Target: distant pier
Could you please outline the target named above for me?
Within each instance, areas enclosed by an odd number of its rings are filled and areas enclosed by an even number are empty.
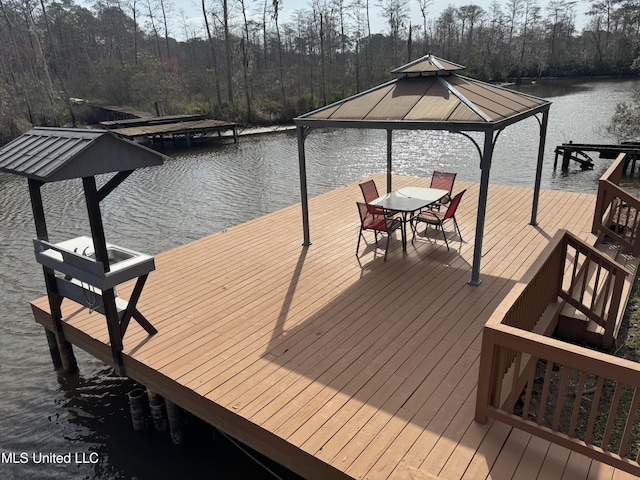
[[[100,122],[101,126],[131,140],[146,140],[151,143],[158,143],[184,141],[189,147],[192,141],[198,139],[221,138],[224,132],[230,133],[236,144],[238,140],[238,127],[236,123],[205,118],[205,114],[190,114],[188,115],[176,115],[168,116],[135,118]]]
[[[629,175],[633,175],[635,169],[636,161],[640,156],[640,143],[636,142],[631,143],[609,144],[589,144],[568,142],[556,147],[555,152],[554,169],[557,169],[558,158],[562,157],[561,170],[567,172],[571,161],[578,163],[583,170],[588,170],[593,169],[594,162],[591,154],[597,153],[600,158],[611,159],[615,158],[621,153],[627,153],[627,162],[624,169],[625,175],[630,165],[631,167]]]

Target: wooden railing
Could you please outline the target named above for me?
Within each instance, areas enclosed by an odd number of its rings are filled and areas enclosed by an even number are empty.
[[[622,189],[619,185],[623,173],[626,160],[626,154],[620,154],[611,166],[599,180],[598,191],[592,227],[592,234],[600,236],[607,236],[619,244],[625,247],[636,257],[640,254],[640,243],[638,239],[638,231],[640,227],[640,200]]]
[[[632,362],[506,325],[496,324],[484,330],[476,419],[483,424],[490,417],[532,434],[628,472],[640,477],[637,430],[640,426],[636,415],[640,401],[640,365]],[[494,363],[504,352],[514,352],[514,359],[507,375],[501,375]],[[491,389],[498,384],[509,391],[501,397],[508,400],[501,404],[492,399],[496,392]],[[543,382],[536,382],[541,377]]]
[[[564,234],[562,249],[565,257],[562,284],[558,294],[565,302],[584,315],[585,319],[591,320],[604,329],[601,345],[608,347],[612,344],[620,307],[625,279],[631,273],[607,255],[583,242],[568,232]]]
[[[629,272],[605,254],[586,244],[568,232],[560,230],[536,262],[500,305],[484,328],[482,346],[476,410],[476,420],[483,423],[490,417],[640,476],[637,441],[631,434],[637,425],[635,414],[640,401],[640,366],[632,362],[549,338],[557,324],[561,310],[567,302],[608,329],[613,329],[620,304],[623,279]],[[619,403],[630,394],[632,399],[626,418],[621,418]],[[604,408],[605,399],[611,398],[608,391],[612,390],[611,407]]]

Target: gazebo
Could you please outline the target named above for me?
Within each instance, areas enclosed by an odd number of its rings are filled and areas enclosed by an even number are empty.
[[[304,242],[303,246],[311,245],[309,226],[306,168],[305,139],[312,128],[344,128],[381,129],[387,131],[387,191],[392,191],[392,130],[442,130],[461,134],[473,142],[479,153],[481,173],[473,263],[470,284],[477,286],[480,282],[480,266],[489,177],[495,143],[501,131],[510,125],[533,116],[539,121],[540,133],[531,220],[530,225],[537,225],[536,219],[550,101],[459,75],[464,66],[431,55],[427,55],[392,71],[396,78],[386,83],[303,115],[294,119],[297,129]],[[484,141],[481,147],[469,132],[484,132]]]

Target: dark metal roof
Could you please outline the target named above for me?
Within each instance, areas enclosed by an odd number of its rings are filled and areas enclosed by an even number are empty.
[[[150,166],[161,165],[165,156],[153,150],[120,137],[111,132],[102,130],[53,128],[38,127],[29,131],[0,148],[0,171],[24,176],[46,182],[93,176],[99,174],[127,171]]]

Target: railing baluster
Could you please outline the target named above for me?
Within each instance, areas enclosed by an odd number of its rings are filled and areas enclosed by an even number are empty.
[[[528,421],[530,407],[532,398],[533,388],[535,378],[537,362],[540,360],[536,357],[532,357],[530,361],[532,362],[532,368],[530,368],[531,371],[527,379],[527,385],[524,403],[522,418]]]
[[[581,371],[577,387],[576,389],[575,398],[572,409],[572,414],[570,422],[569,429],[567,435],[573,437],[575,433],[578,418],[580,411],[580,407],[582,402],[582,398],[587,375],[584,371]]]
[[[623,457],[627,457],[627,451],[630,438],[632,433],[634,429],[634,425],[637,414],[638,405],[640,404],[640,393],[637,387],[634,390],[633,398],[631,404],[626,420],[624,432],[621,441],[619,451],[619,455]]]
[[[600,398],[602,393],[604,382],[604,378],[599,375],[596,385],[594,393],[594,397],[591,404],[591,409],[586,430],[585,435],[584,442],[590,445],[592,437],[595,420],[599,410],[599,406]]]
[[[507,411],[512,414],[514,413],[514,408],[516,400],[516,396],[519,392],[517,391],[519,382],[518,381],[520,374],[521,363],[522,357],[522,352],[516,352],[515,361],[512,378],[512,387],[508,397],[507,398],[507,402],[506,404],[508,409]]]
[[[546,367],[543,385],[543,389],[539,405],[537,423],[542,424],[544,420],[545,413],[547,401],[549,394],[553,366],[553,362],[545,359],[546,363]]]
[[[579,253],[576,249],[575,255],[573,259],[573,270],[571,275],[571,279],[570,286],[568,290],[569,291],[569,295],[572,296],[575,282],[577,274],[579,258]]]
[[[640,211],[637,207],[633,209],[634,211],[634,215],[633,226],[631,227],[630,238],[634,241],[637,237],[637,233],[639,222],[639,213]],[[628,207],[631,208],[631,205]]]
[[[594,282],[591,301],[590,308],[593,311],[597,302],[598,296],[598,290],[601,273],[603,267],[602,263],[602,259],[597,259],[596,261],[598,266],[597,267],[596,276]]]
[[[555,409],[553,421],[552,426],[552,430],[557,431],[561,417],[561,413],[564,405],[567,384],[568,382],[568,371],[569,369],[566,365],[561,366],[562,372],[561,380],[556,399]]]
[[[584,252],[585,258],[585,262],[583,266],[584,275],[582,275],[582,279],[579,297],[578,296],[578,301],[583,304],[584,299],[584,295],[586,290],[587,284],[589,277],[589,271],[591,268],[592,258],[590,253]]]
[[[606,451],[610,451],[608,446],[615,422],[616,421],[617,411],[621,396],[623,388],[623,383],[617,382],[613,397],[611,401],[611,404],[607,419],[607,422],[603,436],[601,448]]]
[[[601,310],[598,315],[601,320],[600,325],[606,328],[607,324],[610,319],[606,317],[607,305],[610,309],[611,304],[610,302],[612,294],[611,290],[614,283],[614,276],[616,272],[610,268],[608,278],[605,287],[604,298],[608,300],[602,302],[602,306]],[[616,314],[611,320],[615,322],[617,315],[617,311]]]

